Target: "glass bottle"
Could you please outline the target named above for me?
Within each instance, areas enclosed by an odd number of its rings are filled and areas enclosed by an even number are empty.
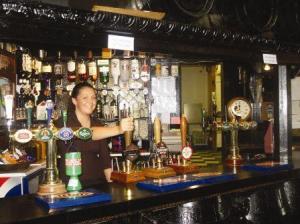
[[[101,119],[102,115],[102,106],[101,99],[98,95],[98,97],[96,105],[96,117],[99,119]]]
[[[110,105],[108,104],[106,96],[104,96],[104,100],[102,114],[105,120],[109,120],[111,119],[110,114]]]
[[[100,81],[105,87],[109,81],[109,60],[105,59],[101,59],[97,60],[99,74],[100,78]]]
[[[84,57],[80,57],[77,64],[77,71],[79,78],[79,80],[83,82],[87,80],[88,78],[86,63],[84,59]]]
[[[93,57],[93,54],[91,50],[88,51],[88,57],[87,55],[88,60],[87,64],[88,70],[88,76],[93,83],[96,82],[97,78],[97,66],[96,62]]]
[[[113,119],[117,119],[118,117],[118,108],[117,103],[114,97],[113,97],[110,103],[111,113],[113,117]]]
[[[56,78],[60,78],[61,79],[63,75],[64,71],[62,70],[64,70],[62,61],[61,60],[61,51],[58,51],[57,54],[57,59],[54,65],[54,74]]]
[[[65,71],[65,67],[62,61],[61,60],[61,53],[59,50],[57,53],[57,59],[55,63],[53,69],[54,67],[54,73],[56,80],[56,86],[62,86],[62,81]]]
[[[112,58],[114,59],[111,59],[111,73],[113,78],[114,84],[114,86],[117,86],[119,81],[120,71],[120,59],[116,58]]]
[[[75,82],[76,80],[76,62],[75,62],[77,58],[77,53],[78,52],[74,51],[74,58],[70,58],[70,59],[67,63],[67,78],[69,82]]]
[[[40,57],[42,60],[42,73],[44,77],[49,78],[51,77],[53,70],[51,63],[47,60],[47,52],[42,50],[40,52]]]

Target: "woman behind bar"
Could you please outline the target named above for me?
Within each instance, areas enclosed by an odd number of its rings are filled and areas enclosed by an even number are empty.
[[[81,127],[92,128],[93,132],[92,140],[84,141],[76,138],[70,141],[72,142],[57,141],[58,152],[61,156],[61,160],[59,164],[59,169],[60,177],[65,184],[67,181],[67,177],[65,173],[65,163],[64,161],[65,153],[73,151],[81,152],[82,166],[82,175],[80,176],[80,180],[84,187],[102,183],[107,181],[110,182],[111,170],[109,151],[107,145],[106,138],[122,134],[126,131],[130,131],[133,130],[133,118],[128,118],[122,119],[119,126],[111,127],[105,127],[98,121],[91,116],[96,106],[96,92],[90,84],[86,83],[79,83],[74,88],[71,95],[71,101],[69,104],[68,112],[67,127],[76,128]],[[62,119],[59,119],[56,125],[57,129],[63,127]]]

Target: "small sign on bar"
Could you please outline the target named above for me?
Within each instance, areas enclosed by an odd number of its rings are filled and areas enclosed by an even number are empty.
[[[108,37],[108,48],[111,49],[123,50],[134,51],[134,37],[121,36],[117,35],[113,35],[109,34]]]
[[[266,64],[278,64],[277,61],[277,55],[275,54],[263,54],[263,62]]]

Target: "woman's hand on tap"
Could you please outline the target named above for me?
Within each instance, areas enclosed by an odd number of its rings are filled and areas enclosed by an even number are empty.
[[[122,133],[124,133],[126,131],[133,131],[134,127],[133,118],[131,117],[127,117],[129,118],[125,118],[121,119],[120,124],[119,128],[120,127],[121,134]]]

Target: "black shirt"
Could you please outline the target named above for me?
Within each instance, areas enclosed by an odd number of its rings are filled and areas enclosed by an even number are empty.
[[[79,178],[83,186],[86,187],[97,184],[101,183],[106,182],[104,173],[104,169],[111,168],[109,152],[106,140],[92,140],[84,141],[79,139],[75,137],[70,141],[65,142],[60,140],[57,140],[58,154],[62,156],[58,164],[60,177],[66,184],[69,178],[65,175],[65,153],[74,151],[81,152],[82,170],[82,174]],[[77,128],[81,127],[81,125],[77,118],[75,112],[68,113],[67,127],[73,127]],[[91,127],[102,126],[100,122],[95,119],[91,118]],[[57,128],[63,127],[62,118],[55,124]]]

